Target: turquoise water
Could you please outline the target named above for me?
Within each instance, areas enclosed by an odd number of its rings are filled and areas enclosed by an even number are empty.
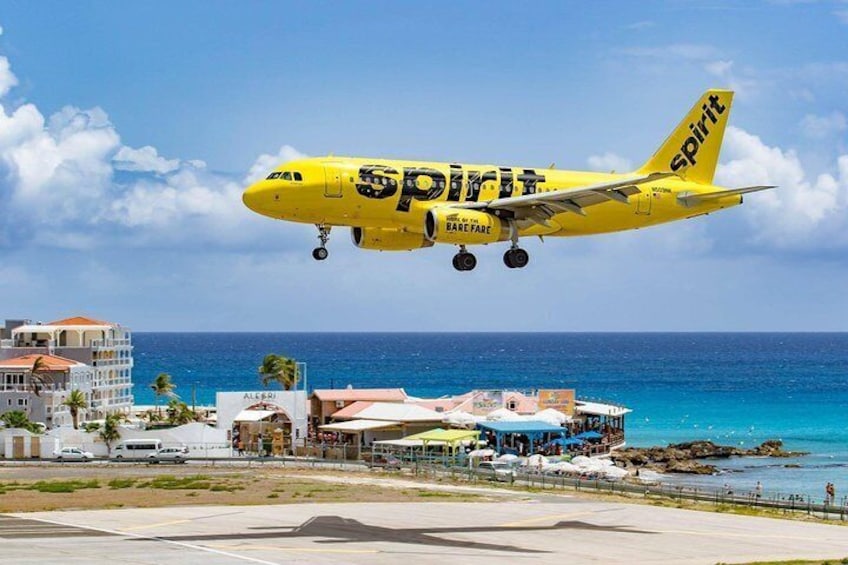
[[[788,449],[812,452],[798,461],[802,469],[784,469],[784,461],[748,458],[719,464],[737,471],[721,476],[687,481],[737,482],[740,489],[761,479],[766,489],[819,495],[828,480],[848,491],[848,334],[736,333],[637,334],[621,333],[420,334],[136,333],[134,378],[136,403],[153,403],[148,385],[159,371],[172,374],[182,397],[189,400],[194,386],[199,403],[213,403],[215,391],[259,389],[256,370],[266,352],[279,352],[308,363],[308,388],[373,387],[404,387],[411,395],[431,397],[465,392],[477,388],[529,389],[563,387],[576,388],[579,397],[622,403],[635,411],[626,420],[629,445],[659,445],[702,438],[748,448],[770,438],[782,439]]]

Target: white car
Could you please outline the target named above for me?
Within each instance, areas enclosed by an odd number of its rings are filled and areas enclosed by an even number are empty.
[[[480,475],[491,480],[506,482],[513,482],[516,476],[516,471],[509,463],[500,461],[483,461],[478,465],[477,470]]]
[[[186,462],[186,458],[188,455],[189,451],[187,447],[167,447],[147,456],[150,463],[159,463],[165,461],[169,461],[177,464]]]
[[[66,447],[55,453],[56,459],[60,461],[72,460],[87,461],[94,459],[94,456],[91,452],[85,451],[77,447]]]

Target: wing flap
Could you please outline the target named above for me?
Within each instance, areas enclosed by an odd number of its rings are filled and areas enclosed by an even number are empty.
[[[637,185],[676,175],[672,173],[652,173],[647,175],[624,178],[616,181],[581,187],[558,190],[543,193],[531,194],[514,197],[500,198],[489,201],[458,204],[452,207],[485,210],[495,210],[499,209],[515,211],[547,205],[579,214],[585,215],[583,208],[612,200],[627,205],[629,196],[641,192]]]

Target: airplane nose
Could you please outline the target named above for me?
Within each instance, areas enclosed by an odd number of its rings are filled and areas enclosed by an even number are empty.
[[[247,188],[244,192],[242,198],[245,205],[250,209],[257,212],[260,205],[260,194],[262,190],[261,183],[255,183]]]

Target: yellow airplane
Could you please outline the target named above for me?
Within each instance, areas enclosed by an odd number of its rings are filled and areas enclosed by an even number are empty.
[[[460,247],[452,263],[458,271],[474,270],[477,261],[467,246],[510,241],[503,260],[508,268],[523,268],[529,261],[528,253],[519,247],[519,238],[591,235],[640,228],[693,217],[741,204],[744,194],[774,187],[756,186],[727,189],[712,184],[733,95],[729,90],[707,90],[657,151],[639,170],[625,174],[514,167],[328,156],[288,162],[245,190],[242,201],[254,212],[276,219],[315,224],[319,231],[320,245],[312,252],[316,261],[328,258],[326,246],[332,226],[349,226],[357,248],[388,251],[411,250],[443,243]]]

